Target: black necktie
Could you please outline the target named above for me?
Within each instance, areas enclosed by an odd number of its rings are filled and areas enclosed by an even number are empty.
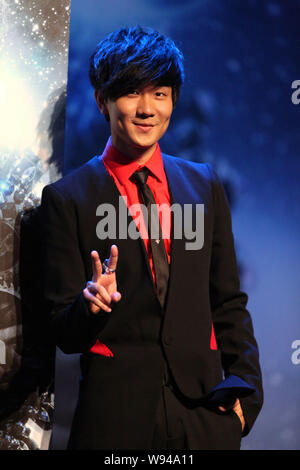
[[[146,224],[151,246],[156,283],[157,295],[162,307],[164,306],[168,286],[169,270],[169,266],[160,224],[158,212],[154,196],[150,188],[146,183],[150,171],[145,166],[142,169],[135,172],[130,178],[137,184],[144,206],[146,206],[148,215],[148,224]]]

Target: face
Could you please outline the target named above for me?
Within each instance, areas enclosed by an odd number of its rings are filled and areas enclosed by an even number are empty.
[[[172,88],[165,86],[160,87],[148,86],[121,97],[114,101],[108,100],[104,103],[100,102],[97,92],[95,94],[98,105],[103,114],[109,114],[111,131],[112,144],[121,152],[131,158],[144,162],[150,158],[156,147],[156,144],[166,131],[168,127],[173,109],[172,94]]]

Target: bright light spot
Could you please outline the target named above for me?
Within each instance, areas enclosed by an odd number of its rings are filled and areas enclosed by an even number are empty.
[[[45,184],[43,183],[45,182],[39,181],[34,185],[34,187],[32,189],[32,193],[36,195],[39,198],[41,198],[42,192],[43,189]]]
[[[37,115],[33,98],[29,87],[19,78],[23,74],[19,71],[10,71],[6,64],[0,62],[0,68],[1,72],[0,79],[0,147],[5,148],[17,149],[20,151],[26,148],[34,146],[36,138]]]

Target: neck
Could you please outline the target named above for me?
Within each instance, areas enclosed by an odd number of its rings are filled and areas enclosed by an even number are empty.
[[[155,151],[156,147],[156,143],[155,145],[145,150],[146,149],[140,149],[138,148],[134,150],[137,150],[128,157],[130,158],[136,162],[141,165],[144,165],[151,157]]]
[[[122,154],[128,158],[129,160],[137,162],[140,165],[144,165],[151,157],[155,151],[157,146],[157,143],[156,143],[150,147],[146,148],[138,147],[129,147],[129,146],[125,148],[122,146],[120,147],[116,141],[115,143],[113,139],[111,139],[111,142],[114,147]]]

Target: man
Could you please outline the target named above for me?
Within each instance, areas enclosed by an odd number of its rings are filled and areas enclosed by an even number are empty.
[[[98,107],[110,124],[111,137],[101,157],[97,156],[61,180],[44,188],[42,201],[44,258],[44,293],[50,314],[50,331],[57,345],[67,354],[82,353],[80,391],[69,442],[69,449],[239,449],[241,437],[249,432],[262,405],[261,375],[250,316],[246,308],[247,296],[240,291],[229,210],[222,186],[211,165],[189,162],[161,153],[158,142],[167,130],[183,79],[182,55],[171,40],[152,30],[135,27],[122,29],[111,34],[100,43],[91,58],[90,76]],[[203,243],[190,244],[190,232],[197,234],[203,214]],[[170,210],[175,207],[182,209],[181,218]],[[170,209],[163,214],[159,207]]]

